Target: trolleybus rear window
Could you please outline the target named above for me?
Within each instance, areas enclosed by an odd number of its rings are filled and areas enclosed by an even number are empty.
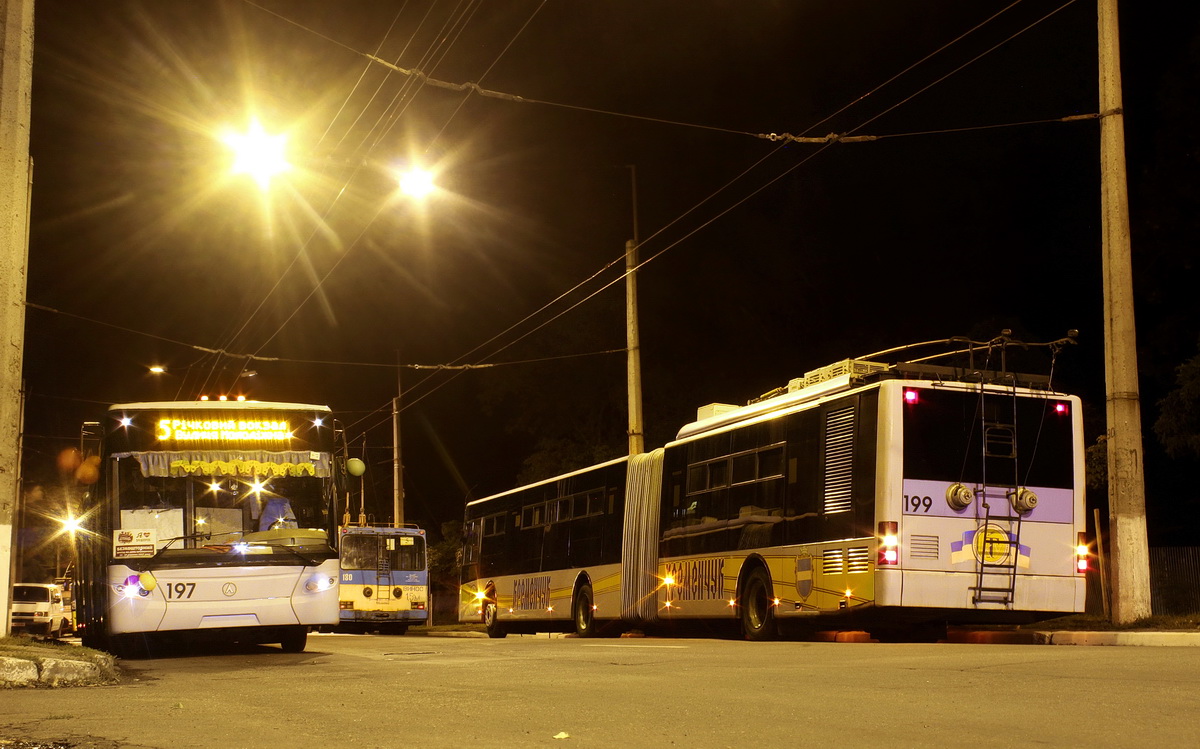
[[[1050,398],[1018,397],[989,393],[981,398],[980,393],[926,389],[919,390],[918,396],[904,405],[904,474],[906,478],[1008,485],[1073,488],[1072,427],[1069,409],[1055,409],[1064,402]]]

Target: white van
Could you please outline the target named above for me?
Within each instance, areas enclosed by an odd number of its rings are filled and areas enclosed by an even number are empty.
[[[64,604],[63,592],[59,585],[51,584],[19,583],[13,585],[12,604],[12,630],[14,634],[24,631],[28,633],[57,637],[67,634],[71,631],[71,613]]]

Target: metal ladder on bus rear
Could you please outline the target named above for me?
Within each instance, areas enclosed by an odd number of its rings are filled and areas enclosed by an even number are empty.
[[[1010,606],[1014,603],[1017,574],[1022,514],[1014,510],[1011,494],[1019,490],[1016,435],[1015,423],[989,422],[983,417],[983,458],[986,466],[988,459],[1012,462],[1011,483],[996,484],[989,481],[985,471],[982,495],[983,523],[977,533],[985,533],[984,539],[979,540],[976,573],[976,584],[973,588],[973,604],[986,603]],[[1004,488],[1005,513],[993,515],[988,493],[989,487]],[[996,527],[1004,533],[1004,540],[987,535],[992,526],[992,521],[1001,521]]]
[[[379,538],[380,543],[377,548],[376,583],[376,603],[389,603],[392,597],[392,587],[390,557],[383,538]]]

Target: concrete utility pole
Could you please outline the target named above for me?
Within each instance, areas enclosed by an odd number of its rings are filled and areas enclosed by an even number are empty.
[[[400,420],[402,392],[402,383],[401,376],[402,368],[399,364],[399,352],[397,352],[397,394],[393,401],[393,479],[394,483],[393,502],[393,527],[399,528],[404,526],[404,508],[403,469],[401,447],[401,424]]]
[[[399,395],[393,399],[393,426],[394,430],[393,459],[393,478],[394,482],[393,503],[393,527],[398,528],[404,526],[404,506],[403,471],[401,453],[401,433],[400,422],[401,400]]]
[[[637,178],[635,165],[626,165],[630,172],[633,239],[626,242],[627,358],[628,428],[629,455],[644,453],[644,438],[640,352],[640,342],[638,322],[636,271],[638,263],[638,242]]]
[[[626,245],[627,334],[627,370],[629,454],[634,455],[644,453],[644,439],[642,418],[640,347],[638,324],[636,278],[637,256],[637,242],[631,239]]]
[[[19,494],[21,410],[20,389],[22,369],[28,251],[28,225],[31,170],[29,143],[34,27],[34,0],[0,0],[0,37],[4,41],[0,65],[0,336],[0,501],[0,635],[10,634],[10,623],[14,517]]]
[[[1107,450],[1112,571],[1112,620],[1121,625],[1151,616],[1147,526],[1146,522],[1140,406],[1131,268],[1131,249],[1124,140],[1117,0],[1098,0],[1099,76],[1099,108],[1101,116],[1101,181],[1106,368]]]

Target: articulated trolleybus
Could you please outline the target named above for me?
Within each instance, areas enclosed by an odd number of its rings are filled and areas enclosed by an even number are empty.
[[[937,637],[948,624],[1024,623],[1083,610],[1087,564],[1081,408],[1078,398],[1052,391],[1049,377],[1006,372],[1005,348],[1013,343],[1007,337],[966,347],[963,367],[850,359],[815,371],[742,407],[712,404],[662,449],[616,460],[467,504],[459,612],[461,621],[482,621],[493,638],[512,632],[572,630],[585,637],[607,625],[617,630],[688,619],[731,620],[750,639],[770,639],[781,625],[866,628],[878,637]],[[1055,354],[1069,338],[1046,345]]]
[[[399,635],[405,634],[409,626],[427,623],[429,601],[427,555],[425,531],[413,525],[395,526],[352,525],[341,528],[340,549],[341,568],[339,613],[340,617],[339,629],[347,631],[377,631]]]
[[[101,484],[89,496],[80,562],[79,613],[85,644],[128,654],[144,652],[150,636],[187,640],[210,636],[245,642],[278,642],[286,652],[303,651],[309,627],[338,623],[338,557],[331,545],[333,506],[345,467],[335,460],[333,425],[329,407],[291,403],[194,401],[121,404],[110,407],[101,452]]]

